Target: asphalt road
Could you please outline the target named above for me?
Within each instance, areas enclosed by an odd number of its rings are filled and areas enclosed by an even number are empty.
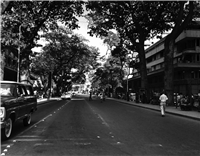
[[[39,107],[37,112],[33,116],[31,127],[25,128],[21,122],[16,123],[14,132],[12,138],[7,141],[2,142],[1,147],[1,154],[13,156],[19,155],[48,156],[54,155],[59,156],[65,155],[69,156],[74,155],[123,155],[150,156],[159,155],[196,156],[200,155],[200,125],[199,121],[168,114],[162,118],[159,112],[145,109],[124,104],[109,100],[101,103],[99,99],[96,99],[89,101],[83,97],[75,97],[70,101],[56,101],[44,104]]]

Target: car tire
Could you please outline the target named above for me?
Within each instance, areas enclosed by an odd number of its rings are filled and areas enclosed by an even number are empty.
[[[3,140],[7,140],[9,137],[10,139],[10,137],[12,133],[13,126],[13,122],[11,118],[8,118],[5,122],[5,126],[1,131],[1,136]]]
[[[30,113],[29,112],[28,116],[26,116],[23,120],[24,127],[25,126],[27,126],[31,124],[31,120],[32,114]]]

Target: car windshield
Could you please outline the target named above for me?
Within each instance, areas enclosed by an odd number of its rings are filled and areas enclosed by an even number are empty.
[[[0,93],[1,96],[13,96],[14,90],[14,85],[12,84],[1,84]]]

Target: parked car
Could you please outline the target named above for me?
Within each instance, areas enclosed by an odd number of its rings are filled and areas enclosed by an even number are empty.
[[[65,99],[71,100],[72,96],[72,94],[67,92],[66,92],[62,94],[61,99],[63,100],[67,100]]]
[[[0,95],[1,99],[0,106],[0,115],[1,135],[2,139],[7,139],[11,136],[13,128],[13,124],[18,120],[23,120],[24,127],[30,125],[31,121],[31,114],[37,110],[37,99],[35,95],[34,94],[32,86],[28,84],[19,83],[10,81],[0,81]]]

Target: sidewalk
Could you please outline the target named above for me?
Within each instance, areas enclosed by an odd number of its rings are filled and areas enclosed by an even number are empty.
[[[179,108],[180,107],[176,108],[173,106],[167,106],[166,109],[166,113],[182,116],[189,118],[191,118],[196,120],[200,120],[200,112],[196,111],[183,111]],[[125,103],[131,105],[135,105],[133,106],[141,107],[147,109],[155,110],[156,111],[160,111],[160,109],[159,105],[146,104],[142,103],[136,103],[132,101],[126,101],[122,99],[108,98],[108,99],[116,101],[123,103]]]

